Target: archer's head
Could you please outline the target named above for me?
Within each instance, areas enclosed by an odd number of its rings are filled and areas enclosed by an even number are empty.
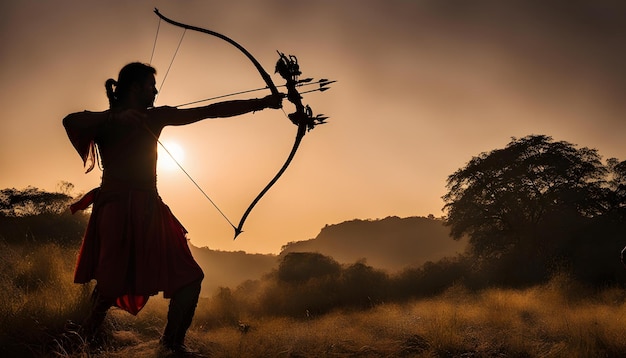
[[[155,97],[158,92],[155,85],[156,83],[155,78],[156,70],[152,66],[137,62],[133,62],[123,67],[118,76],[118,80],[108,79],[105,83],[106,92],[109,100],[110,108],[129,107],[144,109],[153,106]]]

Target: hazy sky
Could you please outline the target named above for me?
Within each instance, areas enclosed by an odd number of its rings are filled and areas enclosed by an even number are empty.
[[[480,153],[503,147],[513,138],[540,133],[599,151],[604,158],[626,159],[626,64],[626,8],[621,1],[420,1],[398,0],[364,1],[146,1],[24,0],[0,3],[1,48],[0,87],[0,188],[33,186],[53,191],[61,180],[73,183],[78,194],[99,185],[100,173],[96,170],[86,176],[60,122],[67,113],[84,110],[103,110],[108,107],[103,83],[129,61],[149,62],[159,21],[152,11],[155,6],[171,19],[225,33],[246,47],[272,73],[278,50],[298,56],[303,76],[339,80],[330,91],[304,96],[315,112],[330,115],[329,122],[306,135],[291,167],[253,210],[239,239],[232,241],[232,229],[180,170],[160,166],[158,176],[159,193],[189,231],[193,244],[220,250],[277,253],[285,243],[315,237],[323,226],[353,219],[440,215],[447,176]],[[266,111],[234,118],[213,120],[163,131],[162,142],[183,149],[182,165],[235,224],[254,197],[281,166],[292,144],[296,129],[280,110]],[[265,85],[243,54],[221,40],[202,34],[187,32],[156,105],[175,105],[202,98]],[[182,30],[162,22],[152,63],[157,69],[160,83],[175,50]],[[294,111],[286,101],[285,112]]]

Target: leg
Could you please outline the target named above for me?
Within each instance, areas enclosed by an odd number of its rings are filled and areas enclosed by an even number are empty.
[[[195,311],[197,305],[201,287],[201,280],[193,282],[176,292],[170,300],[166,326],[161,341],[164,346],[173,351],[187,351],[184,345],[184,341],[186,333],[191,324]]]
[[[107,311],[114,303],[115,299],[102,296],[96,286],[93,291],[91,297],[91,301],[92,305],[90,313],[84,321],[82,325],[83,331],[86,339],[91,340],[95,338],[106,316]]]

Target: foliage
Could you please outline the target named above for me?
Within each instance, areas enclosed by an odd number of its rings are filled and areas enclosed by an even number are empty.
[[[277,274],[278,280],[287,283],[305,283],[310,280],[316,278],[321,278],[325,276],[335,276],[339,274],[340,270],[340,265],[331,258],[317,253],[301,252],[287,254],[280,263]]]
[[[482,154],[473,158],[466,166],[449,176],[447,186],[449,191],[444,197],[452,236],[457,238],[467,234],[474,249],[479,253],[494,254],[502,253],[523,239],[534,240],[541,224],[552,215],[562,215],[580,218],[597,214],[598,185],[605,172],[596,151],[585,148],[577,150],[571,144],[564,142],[552,142],[551,138],[544,136],[531,136],[510,142],[505,148]],[[530,245],[536,247],[541,243]]]
[[[378,281],[382,273],[360,263],[344,268],[332,258],[316,253],[289,253],[283,257],[278,269],[267,277],[255,309],[256,314],[287,315],[295,317],[302,317],[326,313],[339,307],[357,307],[368,301],[368,297],[381,296],[380,287],[371,284]]]
[[[32,187],[21,190],[13,189],[0,189],[0,239],[12,243],[54,242],[66,246],[75,246],[80,242],[88,221],[88,213],[78,212],[72,215],[67,207],[73,198],[69,195],[73,185],[69,183],[60,183],[60,192],[48,192]]]
[[[556,142],[544,135],[534,135],[512,140],[504,149],[498,149],[472,158],[468,164],[448,177],[447,186],[448,192],[444,197],[447,222],[455,239],[468,235],[472,256],[487,270],[494,271],[498,276],[491,276],[491,282],[497,284],[520,284],[545,280],[558,265],[570,266],[575,271],[594,269],[588,257],[602,260],[608,253],[602,249],[609,249],[613,254],[619,250],[619,233],[626,228],[622,213],[626,164],[611,159],[606,167],[595,149],[578,148],[567,142]],[[619,265],[616,261],[604,274],[587,278],[603,280],[595,283],[604,284],[606,279],[614,280]]]
[[[607,194],[608,198],[607,203],[608,203],[607,212],[609,212],[618,218],[622,219],[626,218],[626,161],[621,162],[614,158],[607,159],[607,166],[609,173],[608,187]]]
[[[450,287],[461,283],[472,288],[472,268],[471,261],[466,256],[460,255],[454,258],[445,258],[436,262],[428,262],[420,267],[407,268],[393,277],[390,285],[390,289],[393,295],[394,300],[399,301],[409,300],[418,297],[428,297],[440,294]]]
[[[0,215],[7,217],[17,217],[34,216],[44,214],[58,214],[66,210],[72,198],[69,194],[73,186],[71,183],[61,183],[61,189],[64,192],[47,192],[34,187],[27,187],[26,189],[18,190],[14,188],[8,188],[0,190]]]

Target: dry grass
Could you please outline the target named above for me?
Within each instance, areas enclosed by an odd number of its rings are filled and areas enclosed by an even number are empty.
[[[403,304],[384,304],[365,311],[341,311],[306,319],[298,319],[279,317],[249,318],[244,322],[251,327],[245,334],[236,324],[206,329],[196,324],[188,335],[187,344],[212,357],[621,357],[626,350],[626,341],[622,339],[626,324],[626,308],[623,291],[608,290],[592,297],[569,297],[563,294],[569,290],[553,283],[525,290],[490,289],[474,295],[457,286],[437,298],[419,300]],[[119,329],[111,337],[111,343],[99,357],[158,356],[157,341],[166,308],[165,300],[156,299],[136,319],[116,310],[111,317]],[[149,329],[146,321],[159,324]],[[208,308],[200,306],[199,313]]]
[[[626,326],[626,295],[623,290],[608,288],[600,292],[585,289],[570,281],[567,276],[558,276],[547,284],[522,290],[506,289],[490,289],[478,292],[469,292],[459,285],[436,297],[401,303],[385,303],[366,310],[339,310],[323,315],[298,319],[245,313],[246,309],[230,307],[226,315],[224,297],[202,300],[187,341],[189,345],[212,357],[621,357],[626,350],[626,341],[623,337]],[[72,284],[72,272],[75,253],[67,252],[53,245],[44,245],[31,250],[6,246],[1,248],[0,273],[0,356],[99,357],[154,357],[159,355],[157,342],[165,322],[167,301],[159,297],[154,297],[136,318],[119,310],[111,310],[106,326],[108,335],[98,351],[82,342],[66,325],[67,320],[79,320],[85,312],[89,289]],[[240,320],[251,327],[244,334],[236,321]]]

